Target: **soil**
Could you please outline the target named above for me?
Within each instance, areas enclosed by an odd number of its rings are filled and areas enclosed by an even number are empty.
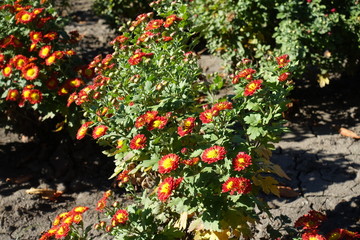
[[[321,88],[313,81],[298,81],[292,95],[293,103],[287,114],[289,132],[285,134],[273,152],[272,161],[280,165],[289,177],[289,180],[282,178],[278,180],[285,186],[299,194],[291,197],[285,193],[280,198],[273,196],[264,196],[268,202],[273,216],[285,215],[293,221],[313,208],[327,214],[328,220],[321,229],[325,231],[339,227],[360,232],[360,141],[340,135],[338,131],[342,127],[351,130],[360,135],[360,83],[357,79],[344,76],[340,79],[333,80],[326,88]],[[115,184],[107,178],[112,174],[114,166],[112,160],[101,153],[102,149],[89,139],[78,141],[66,138],[62,139],[54,133],[46,142],[33,141],[12,133],[6,133],[2,128],[0,135],[0,239],[7,240],[22,239],[27,240],[38,239],[42,232],[50,228],[52,220],[60,213],[71,210],[75,206],[83,205],[94,208],[97,201],[101,198],[104,191],[113,189],[121,202],[121,190],[113,188]],[[70,0],[71,8],[65,9],[64,14],[69,14],[72,18],[71,24],[67,27],[66,31],[78,30],[84,37],[81,47],[77,50],[83,58],[90,59],[98,54],[111,51],[107,44],[114,36],[114,32],[107,28],[103,20],[95,17],[90,8],[92,0]],[[63,192],[61,196],[55,200],[43,199],[39,196],[26,193],[31,188],[50,189]],[[219,59],[211,56],[202,56],[200,63],[205,72],[217,71],[221,68]],[[94,211],[88,211],[84,216],[85,226],[97,222],[100,216]],[[264,218],[261,224],[257,225],[258,237],[263,236],[265,225],[269,223],[268,218]],[[92,230],[93,239],[111,239],[96,232]],[[271,225],[276,226],[277,222],[272,220]]]

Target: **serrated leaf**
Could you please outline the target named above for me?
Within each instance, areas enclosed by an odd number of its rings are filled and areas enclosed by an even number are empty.
[[[245,123],[249,124],[251,126],[255,126],[260,124],[261,122],[261,115],[257,113],[253,114],[251,114],[245,117],[244,119]]]
[[[280,193],[278,187],[278,181],[274,179],[275,178],[269,176],[265,176],[265,177],[258,174],[258,175],[252,177],[253,182],[256,186],[260,186],[264,193],[269,194],[271,193],[279,197],[280,197]]]
[[[288,179],[286,180],[291,180],[291,179],[283,170],[279,165],[275,164],[272,164],[268,167],[272,170],[270,171],[276,174],[281,177]]]
[[[190,158],[198,157],[203,151],[203,149],[198,149],[193,152],[192,153],[190,156]]]

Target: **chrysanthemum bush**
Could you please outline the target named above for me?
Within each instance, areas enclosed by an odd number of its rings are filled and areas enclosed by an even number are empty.
[[[81,139],[88,135],[107,147],[106,155],[115,159],[115,171],[113,176],[133,197],[134,203],[127,206],[119,205],[117,211],[112,213],[112,222],[101,225],[117,239],[198,239],[252,236],[251,225],[258,221],[258,211],[262,212],[268,209],[258,196],[261,191],[278,195],[277,181],[269,173],[287,177],[280,167],[270,162],[271,149],[283,131],[282,112],[286,109],[287,95],[292,88],[290,73],[293,66],[287,55],[266,58],[258,65],[247,59],[240,61],[234,74],[223,79],[219,75],[210,81],[203,76],[197,62],[199,57],[191,51],[197,40],[188,19],[187,7],[183,5],[176,14],[171,10],[154,19],[153,13],[142,14],[126,26],[121,28],[122,33],[112,41],[115,53],[105,56],[97,56],[90,65],[95,66],[96,74],[92,83],[69,97],[69,104],[82,105],[87,120],[78,131],[77,138]],[[216,98],[217,92],[224,83],[233,85],[235,94]],[[97,206],[100,210],[106,206],[106,196]],[[141,189],[143,194],[136,194]]]
[[[224,1],[220,0],[211,1],[201,0],[193,0],[188,2],[192,20],[202,36],[206,39],[208,51],[223,58],[227,63],[227,69],[234,65],[244,57],[259,59],[264,55],[288,54],[290,59],[299,61],[298,69],[296,73],[298,77],[311,67],[315,68],[320,87],[329,83],[329,74],[334,73],[352,74],[358,69],[360,13],[360,6],[359,1],[351,0],[339,1],[317,0],[277,0],[273,1],[259,0]],[[184,1],[157,0],[151,4],[156,8],[170,5],[184,4]]]
[[[50,2],[41,0],[23,1],[6,0],[1,2],[0,9],[0,71],[0,109],[5,119],[5,123],[11,126],[17,122],[44,120],[56,116],[61,116],[71,125],[75,117],[79,116],[73,107],[69,109],[66,105],[68,96],[77,88],[83,85],[87,78],[92,78],[92,70],[86,66],[83,67],[72,48],[80,39],[77,33],[73,32],[68,35],[63,28],[64,21],[57,14]]]

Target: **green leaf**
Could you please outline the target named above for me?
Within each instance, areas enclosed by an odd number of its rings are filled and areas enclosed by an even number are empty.
[[[260,124],[261,122],[261,114],[257,113],[252,113],[254,114],[251,114],[245,117],[244,120],[246,123],[252,126],[256,126]]]
[[[190,156],[190,158],[192,158],[200,156],[200,155],[203,151],[203,149],[198,149],[193,152],[192,153]]]

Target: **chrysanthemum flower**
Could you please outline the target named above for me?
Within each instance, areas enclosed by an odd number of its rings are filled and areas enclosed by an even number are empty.
[[[70,88],[78,88],[82,85],[84,84],[83,80],[79,78],[71,78],[73,79],[69,79],[66,81],[66,85]]]
[[[64,224],[60,225],[57,229],[57,230],[55,234],[55,238],[59,239],[63,238],[67,236],[70,230],[70,226],[67,224]]]
[[[142,61],[143,57],[149,57],[153,55],[155,53],[146,53],[142,52],[142,50],[141,49],[137,49],[134,53],[135,54],[128,59],[128,63],[131,65],[136,65],[140,63]]]
[[[166,42],[173,40],[173,37],[169,36],[163,36],[162,39],[165,43]]]
[[[88,79],[92,79],[95,75],[95,71],[94,68],[91,68],[87,66],[86,66],[82,68],[81,71],[81,75],[86,78]]]
[[[248,69],[245,69],[240,72],[234,77],[232,81],[234,85],[235,84],[238,83],[240,78],[243,78],[247,80],[252,80],[253,78],[253,74],[257,71],[251,68],[246,68]]]
[[[333,240],[350,239],[360,239],[360,234],[358,232],[354,232],[344,229],[336,228],[338,229],[333,230],[332,232],[328,234],[327,239],[328,240]]]
[[[16,69],[20,70],[26,65],[29,63],[29,59],[26,57],[22,55],[17,55],[10,60],[10,61]]]
[[[22,76],[27,80],[33,80],[37,78],[39,74],[39,68],[33,63],[29,63],[31,64],[28,64],[22,68]]]
[[[118,149],[122,149],[124,146],[125,141],[122,139],[118,139],[117,141],[116,148]]]
[[[279,81],[281,82],[286,81],[291,74],[292,73],[286,72],[284,73],[282,73],[278,78]]]
[[[48,89],[52,90],[56,89],[59,83],[58,79],[54,76],[52,77],[51,77],[47,80],[46,80],[45,84]]]
[[[202,122],[202,123],[207,124],[205,123],[209,123],[213,121],[213,117],[218,115],[219,113],[219,111],[213,108],[209,109],[208,109],[201,113],[199,117]]]
[[[42,92],[40,90],[36,89],[32,89],[31,91],[30,89],[30,93],[29,96],[27,100],[32,104],[36,104],[41,102],[42,100]]]
[[[181,18],[180,18],[175,15],[171,15],[167,17],[166,18],[165,22],[163,26],[167,28],[171,26],[175,21],[180,21],[183,19]]]
[[[38,15],[43,12],[44,8],[36,8],[33,10],[33,14]]]
[[[10,89],[8,92],[6,99],[6,101],[17,101],[20,95],[19,91],[16,89]]]
[[[223,159],[226,157],[226,151],[224,147],[218,146],[214,146],[207,149],[205,149],[201,156],[201,160],[207,163],[213,163]]]
[[[53,54],[51,55],[45,59],[45,63],[48,67],[49,66],[55,63],[57,58],[55,57],[57,56]]]
[[[192,166],[197,164],[200,160],[200,158],[198,157],[193,158],[180,161],[186,165]]]
[[[56,50],[58,51],[55,51],[51,54],[54,55],[56,59],[62,59],[63,58],[65,54],[64,51]]]
[[[151,123],[156,118],[158,114],[158,111],[147,111],[144,115],[145,120],[147,124]]]
[[[302,240],[325,240],[327,239],[323,236],[319,234],[312,232],[306,232],[302,234]]]
[[[252,81],[245,86],[244,96],[249,96],[253,95],[256,91],[257,90],[261,88],[262,80],[254,80]]]
[[[163,116],[156,116],[154,120],[150,122],[148,126],[148,130],[150,131],[154,129],[163,129],[166,125],[168,121],[168,118],[167,118]]]
[[[30,95],[31,91],[35,86],[31,84],[32,85],[27,85],[23,88],[22,95],[23,99],[28,100],[29,100]]]
[[[113,216],[111,221],[111,225],[114,227],[120,224],[126,224],[126,222],[127,222],[129,218],[128,217],[129,215],[127,211],[123,209],[119,209]]]
[[[42,36],[43,36],[42,32],[31,31],[29,34],[30,36],[30,38],[33,43],[37,43],[42,40]]]
[[[78,207],[74,207],[71,211],[72,212],[79,213],[81,214],[87,211],[88,209],[89,211],[89,207],[83,206],[76,206]]]
[[[88,122],[86,122],[83,124],[81,126],[78,130],[76,135],[76,139],[79,140],[80,140],[85,137],[86,134],[89,127],[89,125],[90,125],[94,122],[90,121]]]
[[[156,20],[151,20],[147,25],[145,29],[146,30],[152,30],[157,29],[161,27],[163,25],[164,21],[160,19],[154,19]]]
[[[58,37],[58,33],[56,32],[50,32],[46,34],[42,37],[46,38],[46,39],[51,41],[56,39]]]
[[[145,148],[146,144],[146,138],[144,134],[139,134],[135,136],[130,142],[130,148],[133,149],[140,149]]]
[[[278,67],[281,68],[287,65],[290,61],[288,58],[289,56],[286,54],[283,55],[278,57],[276,57],[277,64],[278,62]]]
[[[92,133],[92,135],[93,139],[97,139],[105,135],[108,128],[108,127],[104,125],[100,125],[96,127],[95,127]]]
[[[179,186],[183,179],[184,178],[180,178],[176,179],[172,177],[167,177],[169,178],[166,178],[159,184],[157,192],[158,199],[163,202],[165,202],[171,195],[174,189],[175,189]]]
[[[78,224],[83,220],[82,215],[80,214],[74,214],[73,219],[73,223]]]
[[[40,50],[38,56],[39,54],[39,57],[44,59],[45,58],[49,56],[51,51],[52,47],[51,45],[45,45],[47,46],[43,46]]]
[[[240,171],[244,169],[252,164],[251,157],[251,156],[243,152],[239,152],[235,158],[233,160],[233,166],[235,171]]]
[[[195,124],[196,118],[192,117],[189,117],[181,122],[180,126],[178,128],[177,133],[182,137],[191,133],[193,130],[195,126]]]
[[[309,230],[317,229],[326,218],[327,217],[323,214],[317,211],[311,210],[309,213],[302,216],[295,222],[294,226],[296,227],[300,227],[304,229],[311,229]]]
[[[3,68],[2,73],[4,77],[9,77],[12,73],[12,69],[11,65],[7,64],[9,65],[7,65]]]
[[[146,125],[147,121],[146,123],[145,117],[146,116],[142,115],[138,117],[137,118],[135,121],[135,127],[138,128],[142,127],[142,126]]]
[[[36,17],[33,13],[23,10],[19,12],[18,12],[15,17],[17,25],[18,23],[22,23],[25,24],[30,22]]]
[[[180,162],[180,158],[178,155],[174,154],[167,154],[160,159],[158,163],[159,167],[158,171],[163,174],[166,173],[168,173],[178,168],[179,162]]]
[[[213,107],[213,109],[220,111],[222,110],[231,109],[233,108],[232,103],[227,101],[223,101],[225,102],[220,102],[215,104]]]
[[[231,196],[232,195],[236,192],[239,194],[246,194],[250,192],[251,190],[251,184],[250,180],[243,177],[230,177],[228,180],[223,183],[222,188],[222,192],[230,192]]]
[[[117,176],[116,180],[119,181],[121,182],[119,183],[125,183],[129,181],[129,177],[128,173],[130,172],[129,170],[125,170],[123,171]]]

